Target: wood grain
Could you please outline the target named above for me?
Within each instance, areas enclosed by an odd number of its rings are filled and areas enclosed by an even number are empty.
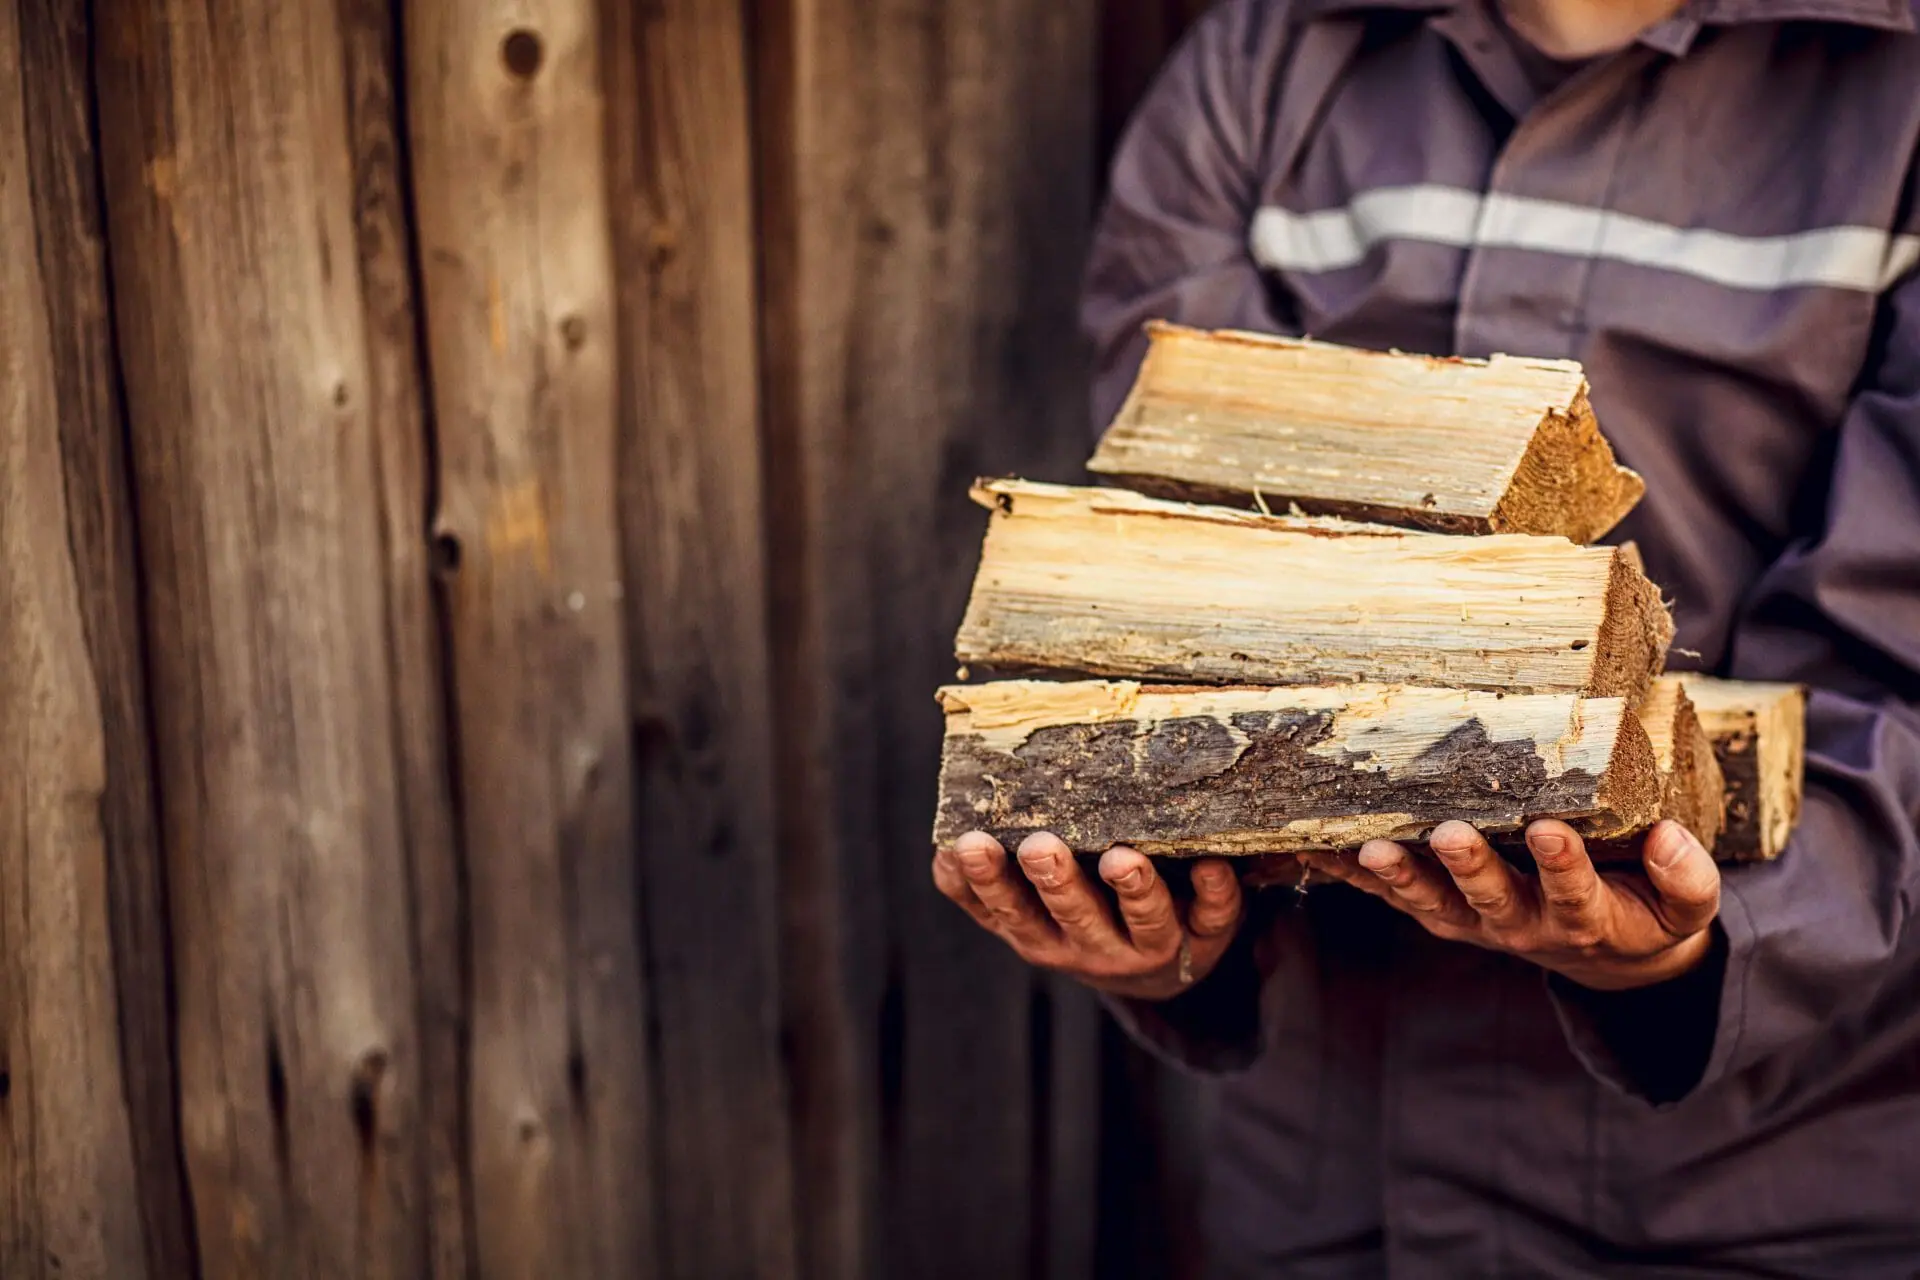
[[[393,693],[392,728],[409,872],[423,1096],[421,1113],[425,1184],[419,1225],[426,1237],[428,1273],[437,1280],[466,1280],[472,1259],[471,1187],[464,1161],[468,1072],[464,872],[453,804],[441,632],[429,554],[430,438],[405,158],[404,123],[399,117],[398,15],[385,0],[341,0],[357,255],[368,340],[366,401],[374,439],[387,610],[383,639]]]
[[[1084,355],[1076,348],[1074,311],[1091,212],[1095,6],[1088,0],[958,6],[928,0],[787,0],[756,5],[770,512],[782,781],[783,846],[800,1192],[808,1275],[1029,1276],[1050,1248],[1037,1238],[1035,1067],[1033,977],[926,887],[926,864],[900,851],[923,847],[941,728],[925,692],[952,672],[945,648],[963,605],[979,520],[964,498],[967,480],[985,470],[1066,476],[1084,454]],[[1092,1196],[1092,1170],[1060,1164],[1050,1175]]]
[[[741,5],[734,0],[665,0],[640,21],[631,4],[603,4],[611,191],[620,297],[620,488],[639,814],[657,1092],[673,1101],[655,1120],[662,1276],[792,1276],[798,1267],[788,1107],[781,1041],[778,910],[783,858],[774,830],[773,751],[759,447],[758,328],[748,83]]]
[[[588,1277],[650,1274],[655,1266],[648,1027],[639,938],[618,494],[616,349],[597,17],[592,0],[492,3],[426,0],[408,8],[405,35],[411,148],[438,449],[436,544],[445,579],[471,933],[471,1068],[469,1123],[476,1267],[487,1277]]]
[[[1088,465],[1092,471],[1163,496],[1283,508],[1455,533],[1526,533],[1591,542],[1619,523],[1645,491],[1640,477],[1619,465],[1595,421],[1583,372],[1578,363],[1497,356],[1488,361],[1370,352],[1324,343],[1156,323],[1149,326],[1150,346],[1131,392]]]
[[[1725,824],[1725,781],[1714,750],[1681,677],[1665,675],[1654,682],[1636,712],[1649,737],[1662,784],[1661,817],[1680,821],[1712,852]]]
[[[1663,788],[1644,730],[1623,701],[1556,695],[1524,696],[1376,685],[1273,689],[1142,686],[1134,682],[1004,682],[942,689],[948,730],[933,843],[946,846],[970,829],[986,830],[1011,849],[1033,831],[1051,831],[1078,853],[1097,854],[1117,843],[1162,855],[1261,854],[1356,848],[1372,838],[1419,842],[1440,822],[1462,818],[1489,832],[1515,831],[1537,817],[1564,817],[1585,835],[1615,836],[1646,827],[1659,817]]]
[[[1725,825],[1716,852],[1735,861],[1767,860],[1778,856],[1785,848],[1798,821],[1803,800],[1806,690],[1796,685],[1718,679],[1691,674],[1681,678],[1711,744],[1726,784]]]
[[[103,819],[109,785],[105,714],[91,659],[81,581],[106,567],[76,563],[77,544],[70,542],[53,322],[39,250],[41,218],[78,212],[55,197],[35,208],[23,77],[43,71],[25,63],[19,8],[0,6],[0,223],[0,433],[0,699],[0,1200],[0,1274],[32,1280],[63,1275],[149,1275],[118,1034],[119,1006],[111,931],[110,845]]]
[[[173,915],[182,1140],[206,1274],[423,1275],[421,1081],[406,838],[394,730],[396,692],[387,653],[380,483],[365,308],[357,262],[353,171],[339,11],[324,0],[266,6],[105,0],[95,7],[105,195],[145,562],[156,743]]]
[[[995,509],[974,590],[955,645],[960,661],[1006,671],[1033,669],[1183,681],[1306,684],[1370,681],[1638,699],[1664,659],[1672,624],[1655,590],[1624,553],[1611,548],[1579,548],[1563,539],[1510,535],[1464,538],[1160,501],[1123,491],[992,480],[976,488],[976,499]]]
[[[18,6],[26,70],[20,80],[55,404],[64,468],[67,533],[90,666],[99,702],[107,784],[101,794],[120,1050],[149,1270],[153,1276],[190,1275],[195,1271],[191,1218],[179,1153],[165,873],[154,794],[131,488],[112,334],[91,80],[93,37],[85,8],[50,0],[26,0]]]

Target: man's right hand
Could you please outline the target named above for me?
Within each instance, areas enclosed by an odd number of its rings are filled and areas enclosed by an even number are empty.
[[[1098,990],[1122,997],[1160,1001],[1176,996],[1210,973],[1231,945],[1243,914],[1242,891],[1231,868],[1220,858],[1201,859],[1192,866],[1193,901],[1182,910],[1147,857],[1127,847],[1112,847],[1100,858],[1099,873],[1118,898],[1119,919],[1063,842],[1047,832],[1028,836],[1017,853],[1024,878],[1011,872],[1004,847],[984,832],[971,832],[935,854],[932,874],[938,889],[1032,965],[1071,976]]]

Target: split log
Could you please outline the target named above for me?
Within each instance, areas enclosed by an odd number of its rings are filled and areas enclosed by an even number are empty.
[[[974,590],[955,645],[958,658],[1005,674],[1041,670],[1186,682],[1308,685],[1364,681],[1625,698],[1636,705],[1663,661],[1673,628],[1657,591],[1626,555],[1613,548],[1580,548],[1563,539],[1510,535],[1466,539],[1323,519],[1281,517],[1155,500],[1122,490],[1075,488],[1007,480],[981,483],[974,498],[994,509]]]
[[[1372,685],[1300,688],[1145,687],[1133,682],[1006,681],[940,690],[947,728],[934,841],[944,846],[972,828],[986,830],[1011,848],[1033,831],[1052,831],[1078,853],[1096,853],[1121,842],[1153,855],[1236,855],[1352,848],[1374,838],[1419,841],[1443,820],[1464,819],[1489,832],[1515,831],[1537,817],[1560,817],[1595,838],[1619,837],[1659,818],[1664,788],[1648,736],[1622,700]]]
[[[1805,690],[1796,685],[1734,681],[1687,674],[1683,682],[1712,747],[1725,782],[1725,825],[1717,849],[1722,858],[1735,861],[1766,860],[1779,856],[1800,816],[1804,776]]]
[[[1618,465],[1592,414],[1585,375],[1577,362],[1496,356],[1489,361],[1379,353],[1308,341],[1154,323],[1147,356],[1131,393],[1089,464],[1091,470],[1155,495],[1239,505],[1297,504],[1303,511],[1455,533],[1553,533],[1585,544],[1608,532],[1637,503],[1645,488],[1638,474]]]
[[[1662,676],[1652,683],[1636,714],[1651,744],[1661,789],[1659,817],[1682,822],[1710,852],[1716,850],[1725,822],[1725,783],[1714,749],[1680,676]],[[1596,860],[1639,859],[1641,843],[1636,839],[1597,842],[1591,850]]]

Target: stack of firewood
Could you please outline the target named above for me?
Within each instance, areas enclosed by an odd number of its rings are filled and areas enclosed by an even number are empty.
[[[973,495],[992,512],[975,587],[955,645],[962,678],[995,677],[940,690],[947,730],[935,841],[983,828],[1011,847],[1031,831],[1051,830],[1081,854],[1123,843],[1153,854],[1253,854],[1353,848],[1375,837],[1418,842],[1445,819],[1465,819],[1492,833],[1517,831],[1538,817],[1564,818],[1604,851],[1632,852],[1632,837],[1663,818],[1679,818],[1723,859],[1777,855],[1799,812],[1803,695],[1797,688],[1662,675],[1674,628],[1633,547],[1594,546],[1642,496],[1640,477],[1618,464],[1591,411],[1583,369],[1573,362],[1496,357],[1488,362],[1365,352],[1319,343],[1155,325],[1138,382],[1088,465],[1122,489],[985,480]]]

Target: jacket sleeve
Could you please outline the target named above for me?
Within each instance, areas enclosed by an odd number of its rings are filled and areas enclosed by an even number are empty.
[[[1268,97],[1260,84],[1273,76],[1284,29],[1277,5],[1259,0],[1225,0],[1199,20],[1159,75],[1124,135],[1112,165],[1107,199],[1097,224],[1083,293],[1082,324],[1095,349],[1094,430],[1103,430],[1120,406],[1144,353],[1143,323],[1157,317],[1193,326],[1284,332],[1266,282],[1251,256],[1248,235],[1259,189],[1257,169],[1265,128],[1257,105]]]
[[[1871,1000],[1896,968],[1920,964],[1911,923],[1920,877],[1920,587],[1920,278],[1910,278],[1882,300],[1877,347],[1838,434],[1821,529],[1790,547],[1760,579],[1732,639],[1730,676],[1808,684],[1807,788],[1801,821],[1784,854],[1772,863],[1725,868],[1713,981],[1682,982],[1678,989],[1596,998],[1556,983],[1555,995],[1576,1052],[1603,1078],[1655,1102],[1672,1101],[1790,1048]],[[1713,1029],[1711,1043],[1662,1049],[1655,1017],[1695,1019]]]

